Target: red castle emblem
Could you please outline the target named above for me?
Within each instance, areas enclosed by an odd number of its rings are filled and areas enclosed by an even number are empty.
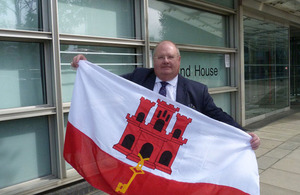
[[[158,99],[157,102],[157,107],[150,122],[146,126],[145,121],[149,113],[150,109],[156,105],[156,103],[142,97],[141,97],[139,106],[134,116],[130,116],[128,113],[126,117],[128,123],[118,144],[114,144],[113,148],[126,155],[126,158],[138,163],[140,160],[139,153],[144,158],[148,158],[150,159],[144,162],[144,166],[154,169],[160,170],[169,174],[172,172],[171,167],[174,161],[180,146],[187,143],[187,139],[183,139],[182,137],[188,124],[191,123],[192,119],[177,113],[176,116],[176,121],[171,131],[168,135],[166,130],[174,113],[179,111],[179,108],[175,108],[173,105],[169,105],[165,102]]]

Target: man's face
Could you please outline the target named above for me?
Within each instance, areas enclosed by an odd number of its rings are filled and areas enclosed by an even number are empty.
[[[154,69],[156,76],[160,79],[164,81],[168,81],[171,80],[177,76],[179,72],[180,66],[180,62],[181,58],[178,53],[177,49],[173,43],[165,41],[165,42],[160,43],[156,48],[153,59],[154,65]]]

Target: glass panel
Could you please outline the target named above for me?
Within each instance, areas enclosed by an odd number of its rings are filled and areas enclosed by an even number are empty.
[[[90,0],[75,0],[71,1],[67,0],[58,0],[59,23],[59,27],[60,33],[76,34],[81,35],[103,36],[106,37],[129,38],[135,38],[134,13],[134,6],[132,0],[96,0],[98,1]]]
[[[227,27],[226,17],[219,15],[206,12],[159,1],[149,0],[149,35],[151,41],[155,41],[170,40],[176,43],[188,44],[192,44],[212,46],[216,46],[227,47],[227,35],[226,31]]]
[[[40,117],[36,118],[32,118],[7,121],[0,123],[0,152],[1,156],[0,161],[0,188],[2,188],[26,181],[51,174],[50,149],[49,145],[48,122],[47,117]]]
[[[68,113],[65,113],[64,116],[64,136],[66,133],[66,129],[68,121]],[[68,169],[72,169],[73,168],[70,164],[66,162],[66,167],[67,171]]]
[[[43,44],[38,43],[12,42],[0,41],[0,91],[2,91],[0,98],[0,108],[8,108],[28,106],[46,104],[46,96],[44,90],[45,85],[44,80],[44,72],[43,67],[42,56]]]
[[[220,94],[215,94],[211,95],[214,100],[215,104],[219,107],[222,108],[223,111],[229,114],[231,114],[231,106],[230,93],[224,93]]]
[[[135,69],[137,65],[142,65],[137,63],[136,62],[136,58],[141,56],[141,54],[136,54],[135,48],[125,48],[103,47],[96,46],[68,45],[61,45],[61,65],[62,81],[62,85],[63,101],[67,102],[71,101],[72,92],[73,90],[73,86],[75,79],[76,71],[71,69],[70,63],[75,55],[80,54],[78,53],[83,53],[89,61],[95,64],[99,65],[107,70],[119,75],[131,72]]]
[[[290,32],[290,43],[291,61],[290,59],[291,67],[290,73],[291,77],[290,80],[291,88],[290,95],[291,93],[290,101],[291,99],[291,104],[299,104],[300,102],[300,33],[300,29],[298,28],[291,27]]]
[[[289,49],[288,28],[275,24],[246,17],[244,17],[244,39],[245,71],[245,84],[246,118],[250,118],[270,112],[278,109],[287,107],[289,99],[288,93],[289,85]]]
[[[209,3],[212,3],[222,6],[229,8],[234,9],[234,0],[203,0]]]
[[[202,83],[206,85],[210,88],[228,86],[229,84],[229,71],[230,69],[225,67],[225,58],[224,54],[201,53],[195,52],[181,52],[181,63],[180,74],[185,77]]]
[[[9,29],[10,29],[33,30],[34,31],[42,30],[41,17],[40,11],[41,13],[40,5],[41,1],[37,0],[18,0],[20,1],[12,0],[0,0],[0,28]]]

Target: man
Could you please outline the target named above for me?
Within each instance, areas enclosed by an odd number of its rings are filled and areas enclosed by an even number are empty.
[[[135,69],[132,73],[123,75],[123,77],[158,93],[162,89],[165,96],[169,98],[192,108],[212,118],[236,127],[243,130],[241,126],[235,122],[231,116],[224,112],[214,104],[212,97],[209,95],[207,87],[200,83],[185,78],[179,74],[181,58],[179,50],[173,42],[169,41],[162,41],[155,47],[153,58],[154,69],[139,68]],[[253,150],[256,150],[260,144],[260,139],[255,133],[249,133],[252,138],[250,142]],[[78,55],[73,58],[71,65],[76,68],[78,67],[78,60],[88,60],[82,55]]]

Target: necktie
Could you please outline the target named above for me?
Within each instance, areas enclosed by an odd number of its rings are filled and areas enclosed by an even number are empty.
[[[168,82],[162,81],[161,82],[161,89],[160,87],[159,94],[160,94],[164,96],[166,96],[166,87],[168,84]]]

